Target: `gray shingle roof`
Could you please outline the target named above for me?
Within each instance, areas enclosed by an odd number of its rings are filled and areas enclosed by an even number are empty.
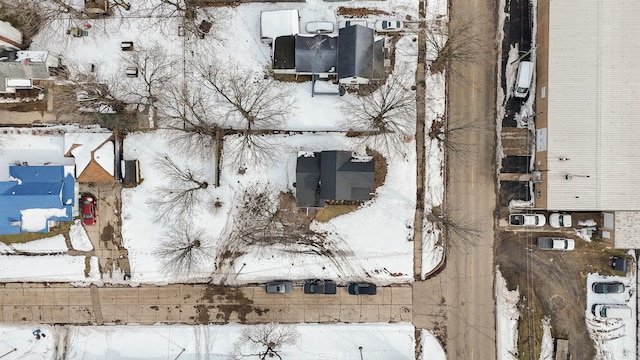
[[[384,71],[384,57],[383,40],[374,42],[374,30],[370,28],[359,25],[354,25],[339,29],[338,55],[337,70],[339,79],[353,77],[361,77],[369,79],[382,79]]]
[[[299,207],[320,207],[324,205],[324,199],[355,201],[369,200],[374,178],[374,161],[354,161],[350,152],[344,151],[324,151],[315,153],[313,157],[298,156],[296,172],[296,199]]]
[[[310,73],[327,73],[333,68],[334,73],[337,63],[338,38],[334,36],[322,35],[316,35],[311,37],[296,35],[295,48],[295,67],[297,72]]]

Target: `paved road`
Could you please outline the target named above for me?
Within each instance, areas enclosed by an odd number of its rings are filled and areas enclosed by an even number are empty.
[[[475,64],[466,64],[457,70],[461,77],[448,80],[448,106],[449,118],[459,124],[465,120],[484,119],[488,131],[468,131],[456,133],[455,142],[470,144],[468,152],[462,160],[450,159],[447,192],[447,210],[454,223],[475,228],[478,234],[457,236],[449,232],[446,268],[428,281],[414,283],[414,299],[423,303],[419,306],[414,304],[414,325],[432,330],[444,341],[449,359],[495,359],[495,306],[493,298],[493,259],[495,192],[495,91],[495,55],[488,55],[486,60]],[[489,0],[462,1],[454,0],[451,5],[451,16],[452,20],[473,18],[484,19],[475,23],[486,42],[480,45],[485,53],[494,48],[495,30],[494,2]]]
[[[247,323],[280,322],[284,323],[389,322],[412,322],[412,290],[410,286],[380,287],[376,296],[354,296],[347,293],[345,288],[339,288],[338,295],[305,295],[298,286],[291,294],[280,295],[266,294],[264,287],[249,287],[237,288],[202,285],[184,285],[128,287],[71,287],[65,284],[54,284],[48,287],[41,284],[8,283],[0,286],[0,322],[11,323],[100,324],[119,324],[130,323],[151,324],[159,322],[197,324],[236,322]]]

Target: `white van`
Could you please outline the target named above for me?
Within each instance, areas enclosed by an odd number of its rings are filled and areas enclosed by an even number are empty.
[[[632,317],[632,309],[625,305],[607,304],[594,304],[592,307],[592,311],[593,315],[597,317],[608,318],[619,318],[623,319]]]
[[[523,98],[527,96],[530,87],[532,82],[534,67],[533,63],[528,61],[522,61],[519,65],[517,75],[516,83],[514,91],[514,96],[519,98]]]

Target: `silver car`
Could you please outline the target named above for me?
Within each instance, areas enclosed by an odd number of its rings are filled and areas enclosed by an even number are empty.
[[[279,294],[290,293],[292,290],[292,282],[290,281],[279,281],[275,282],[271,282],[266,284],[266,292],[272,294],[276,294],[281,293]]]
[[[623,293],[625,290],[624,284],[620,282],[594,282],[592,285],[593,292],[602,294],[617,293]]]

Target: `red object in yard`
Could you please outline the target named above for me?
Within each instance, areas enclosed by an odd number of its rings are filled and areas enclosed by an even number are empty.
[[[89,24],[85,24],[84,27],[86,29],[90,29],[92,26]]]
[[[82,217],[84,225],[94,225],[96,221],[95,216],[95,201],[93,197],[89,196],[83,196],[81,200],[82,208]]]

